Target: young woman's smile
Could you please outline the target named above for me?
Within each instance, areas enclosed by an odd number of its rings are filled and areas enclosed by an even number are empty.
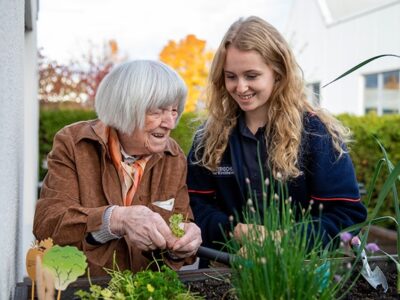
[[[252,50],[246,51],[242,51],[230,45],[227,49],[225,65],[224,64],[225,84],[227,90],[234,100],[235,100],[246,115],[258,115],[266,110],[266,104],[272,92],[275,83],[274,72],[264,61],[262,57],[258,52]]]

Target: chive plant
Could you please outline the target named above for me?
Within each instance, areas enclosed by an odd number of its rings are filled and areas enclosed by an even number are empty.
[[[400,206],[396,184],[400,179],[400,161],[395,167],[390,160],[384,147],[376,137],[375,138],[382,151],[383,155],[382,159],[378,161],[376,168],[369,186],[367,197],[366,206],[369,204],[372,197],[372,192],[375,187],[376,181],[381,172],[383,165],[386,164],[389,174],[378,195],[377,203],[376,204],[368,218],[364,223],[355,225],[348,228],[345,230],[352,230],[361,228],[367,226],[366,235],[362,240],[361,250],[364,247],[371,224],[375,224],[387,220],[393,221],[395,225],[397,233],[397,246],[396,244],[397,255],[396,259],[394,256],[384,252],[396,264],[397,274],[397,293],[400,294],[400,261],[399,257],[400,253]],[[400,55],[394,54],[382,54],[370,58],[358,64],[326,84],[322,86],[324,88],[338,80],[350,74],[356,70],[373,61],[385,57],[391,57],[400,58]],[[395,210],[395,216],[390,216],[376,217],[385,200],[387,195],[391,190],[393,194],[393,203]]]
[[[389,158],[388,154],[380,141],[376,137],[376,140],[383,153],[383,157],[378,162],[367,191],[366,206],[370,203],[378,176],[382,176],[383,167],[386,165],[389,174],[380,191],[375,206],[365,222],[350,227],[346,230],[351,230],[359,228],[367,227],[365,237],[362,241],[362,247],[364,246],[371,224],[377,224],[384,221],[392,221],[395,225],[397,236],[397,245],[396,243],[397,256],[391,255],[381,250],[386,255],[396,264],[397,274],[397,293],[400,294],[400,262],[399,258],[400,248],[400,205],[396,183],[397,185],[400,180],[400,162],[394,165]],[[377,216],[381,208],[384,204],[387,198],[387,196],[391,191],[393,195],[393,205],[395,209],[395,216]]]
[[[275,181],[271,178],[266,180],[263,195],[262,207],[257,206],[258,200],[250,194],[243,217],[244,223],[250,224],[247,234],[242,236],[239,242],[232,241],[229,247],[231,252],[238,253],[232,261],[232,268],[233,272],[232,283],[239,299],[332,299],[342,286],[343,280],[339,282],[335,281],[341,271],[341,262],[332,259],[337,253],[331,245],[323,248],[321,235],[315,225],[311,213],[311,206],[307,208],[296,207],[288,195],[287,186],[280,181]],[[345,273],[351,272],[346,268]],[[340,275],[340,278],[348,277]]]

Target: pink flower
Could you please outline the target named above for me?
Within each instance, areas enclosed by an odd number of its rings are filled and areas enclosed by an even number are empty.
[[[351,245],[353,246],[357,246],[357,247],[361,245],[361,241],[358,236],[354,236],[351,240]]]
[[[335,282],[340,282],[342,280],[342,276],[337,274],[335,274],[334,277]]]
[[[380,250],[379,246],[375,243],[368,243],[365,247],[365,248],[368,252],[373,253],[379,251],[380,251]]]
[[[345,244],[349,242],[351,240],[352,236],[352,234],[348,232],[344,232],[340,234],[340,238]]]

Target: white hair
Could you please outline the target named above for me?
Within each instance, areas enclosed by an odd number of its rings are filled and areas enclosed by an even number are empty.
[[[170,67],[158,61],[146,60],[135,60],[118,65],[108,74],[104,78],[101,82],[96,93],[95,104],[95,109],[99,119],[107,125],[113,127],[122,132],[128,134],[132,132],[137,128],[143,128],[146,114],[150,110],[160,108],[165,108],[172,105],[177,105],[178,109],[178,120],[183,112],[187,94],[187,88],[182,78]]]

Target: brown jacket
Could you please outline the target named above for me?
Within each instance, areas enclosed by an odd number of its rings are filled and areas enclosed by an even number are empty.
[[[105,125],[98,120],[90,120],[76,123],[68,126],[59,131],[55,136],[52,150],[48,156],[48,172],[44,180],[37,206],[34,219],[33,232],[37,239],[41,240],[51,237],[57,245],[74,245],[84,251],[87,258],[91,275],[105,274],[103,268],[112,268],[113,254],[115,252],[118,266],[121,270],[130,269],[135,272],[147,267],[150,262],[142,252],[133,245],[128,245],[126,239],[114,240],[102,245],[93,245],[86,242],[85,238],[87,233],[99,230],[102,223],[102,217],[105,209],[111,205],[123,205],[120,180],[108,152]],[[141,181],[133,200],[133,205],[144,205],[157,212],[168,222],[168,218],[174,213],[181,213],[191,219],[193,218],[189,204],[189,200],[186,183],[186,160],[183,152],[174,140],[170,139],[164,153],[154,154],[148,162]],[[172,211],[166,210],[152,204],[153,202],[171,199],[175,197],[175,204]],[[183,264],[169,262],[169,264],[178,267]]]

